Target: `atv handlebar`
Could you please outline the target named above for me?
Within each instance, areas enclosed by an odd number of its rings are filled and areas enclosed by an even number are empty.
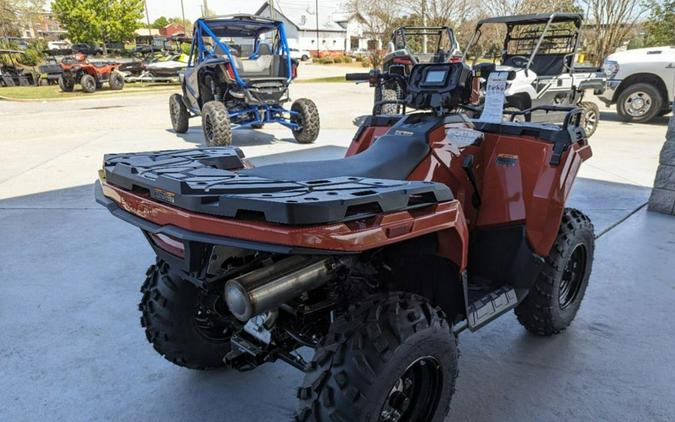
[[[362,72],[358,73],[347,73],[344,78],[348,81],[369,81],[371,77],[370,73],[367,73]]]

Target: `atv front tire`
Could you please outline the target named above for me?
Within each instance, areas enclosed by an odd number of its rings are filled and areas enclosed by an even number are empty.
[[[202,291],[193,284],[170,273],[168,264],[158,259],[157,264],[150,266],[146,273],[147,277],[141,289],[143,296],[138,308],[142,313],[141,324],[145,329],[147,339],[158,353],[174,364],[192,369],[211,369],[225,366],[223,359],[230,349],[229,335],[217,326],[211,328],[207,323],[206,310],[202,309],[200,297]]]
[[[84,74],[81,78],[80,81],[80,85],[81,87],[83,92],[88,93],[92,93],[96,91],[96,88],[97,84],[96,80],[93,76],[88,74]]]
[[[600,112],[598,105],[592,102],[581,102],[580,104],[582,111],[581,125],[584,129],[586,133],[587,138],[590,138],[594,133],[596,131],[599,120]]]
[[[178,94],[171,94],[169,101],[170,117],[173,129],[177,133],[186,133],[189,127],[189,114],[185,105],[182,95]]]
[[[578,210],[569,208],[564,211],[557,238],[534,285],[525,299],[515,310],[519,322],[532,333],[543,336],[548,336],[559,333],[567,328],[575,317],[583,299],[591,272],[594,252],[594,228],[589,218]]]
[[[389,89],[380,85],[375,88],[375,96],[374,100],[376,104],[381,101],[394,101],[398,100],[398,93],[396,89]],[[375,114],[382,115],[394,115],[398,114],[398,108],[397,104],[393,103],[387,103],[376,106]]]
[[[232,140],[232,133],[228,111],[222,102],[218,101],[210,101],[203,106],[201,111],[202,119],[202,124],[205,140],[207,146],[226,146],[231,144]]]
[[[351,307],[347,313],[336,320],[318,347],[302,386],[298,389],[299,406],[296,421],[375,421],[388,420],[441,422],[448,412],[458,370],[457,361],[458,355],[456,341],[442,311],[434,307],[423,297],[407,293],[386,293],[373,296]]]
[[[304,144],[312,143],[317,139],[320,128],[320,120],[318,110],[315,104],[312,100],[302,98],[293,102],[290,110],[298,114],[291,116],[291,121],[300,125],[301,129],[293,131],[293,135],[297,142]]]
[[[72,78],[68,77],[66,77],[62,74],[63,75],[60,75],[58,80],[58,84],[60,88],[63,92],[71,92],[74,90],[74,86],[75,84]]]
[[[122,90],[125,82],[124,77],[120,72],[112,72],[110,76],[109,83],[111,90]]]

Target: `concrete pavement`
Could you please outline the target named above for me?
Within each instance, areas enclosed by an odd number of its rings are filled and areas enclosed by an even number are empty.
[[[247,374],[228,371],[201,373],[177,368],[158,356],[144,338],[136,307],[143,275],[154,256],[138,230],[114,218],[93,202],[92,184],[103,153],[191,147],[202,140],[197,121],[183,138],[168,131],[167,94],[40,103],[0,103],[0,119],[7,123],[0,145],[0,356],[2,360],[0,419],[15,421],[42,419],[72,421],[148,419],[254,421],[290,418],[295,406],[295,388],[302,374],[284,364],[267,365]],[[675,412],[673,378],[675,371],[674,339],[669,335],[675,292],[672,258],[675,247],[675,219],[641,209],[647,199],[665,129],[664,120],[651,125],[628,125],[612,120],[613,112],[604,110],[600,128],[591,141],[596,156],[584,165],[570,204],[587,212],[602,235],[597,242],[594,269],[587,295],[577,320],[567,332],[547,340],[528,335],[510,314],[476,333],[461,335],[460,377],[449,420],[497,421],[550,420],[642,420],[671,421]],[[316,99],[321,113],[323,131],[316,145],[296,145],[285,129],[238,133],[234,142],[258,163],[341,156],[353,133],[351,119],[368,111],[372,93],[365,87],[346,84],[297,84],[292,94]]]

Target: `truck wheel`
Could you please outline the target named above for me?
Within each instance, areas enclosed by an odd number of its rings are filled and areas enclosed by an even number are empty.
[[[302,98],[293,102],[290,110],[298,114],[291,116],[291,122],[295,123],[301,126],[301,129],[293,131],[293,135],[297,142],[303,144],[312,143],[317,139],[320,128],[320,120],[318,110],[315,104],[312,100]]]
[[[138,308],[142,312],[141,324],[145,329],[146,337],[158,353],[174,364],[192,369],[211,369],[225,366],[223,359],[230,349],[230,338],[227,325],[211,317],[214,313],[206,303],[203,291],[190,282],[182,279],[171,273],[168,264],[158,259],[157,264],[150,266],[146,273],[147,277],[141,288],[142,298]]]
[[[112,90],[122,90],[125,82],[124,77],[121,73],[115,71],[111,73],[109,81],[109,85]]]
[[[594,248],[594,228],[589,218],[578,210],[569,208],[564,211],[557,238],[538,278],[525,299],[515,310],[519,322],[532,333],[543,336],[557,334],[567,328],[575,317],[585,293],[592,267]]]
[[[596,103],[590,102],[581,102],[580,105],[582,109],[582,113],[581,124],[585,131],[588,138],[589,138],[593,135],[597,128],[600,113],[599,108]]]
[[[442,311],[434,307],[425,299],[417,295],[396,292],[376,295],[350,307],[349,311],[335,321],[315,352],[311,367],[298,391],[299,406],[296,421],[441,421],[448,412],[458,370],[456,337],[452,333]]]
[[[228,112],[224,104],[218,101],[210,101],[204,105],[201,112],[202,118],[202,126],[207,146],[226,146],[231,144],[232,138],[232,132]]]
[[[662,108],[663,101],[659,92],[654,86],[648,83],[637,83],[628,87],[622,91],[617,100],[617,112],[624,121],[629,122],[644,123],[654,118]]]
[[[60,88],[63,92],[72,92],[74,89],[74,84],[75,86],[73,79],[69,77],[65,77],[64,75],[60,75],[58,80],[58,84]]]
[[[92,93],[96,91],[96,80],[93,76],[88,74],[84,74],[81,78],[79,82],[83,92],[90,93]]]
[[[176,133],[186,133],[189,127],[189,114],[183,100],[182,96],[179,94],[172,94],[169,99],[170,115],[172,126]]]

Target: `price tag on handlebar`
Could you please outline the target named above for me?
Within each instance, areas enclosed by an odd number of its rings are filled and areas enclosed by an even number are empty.
[[[507,85],[508,72],[493,72],[489,75],[486,87],[485,100],[483,111],[479,119],[480,122],[495,123],[500,123],[502,122],[505,99],[505,92]]]

